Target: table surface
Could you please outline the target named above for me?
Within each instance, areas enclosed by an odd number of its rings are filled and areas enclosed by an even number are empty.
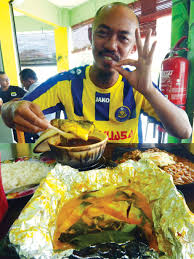
[[[122,154],[128,151],[133,150],[138,148],[143,150],[146,149],[156,147],[186,158],[187,158],[194,163],[194,144],[144,144],[140,145],[136,144],[108,144],[103,155],[106,161],[113,161],[122,156]],[[8,211],[3,220],[0,224],[0,239],[4,237],[8,231],[10,227],[17,218],[24,207],[31,197],[32,195],[29,196],[7,201],[9,206]],[[1,161],[8,160],[26,156],[29,157],[33,156],[33,144],[4,144],[0,143]],[[185,198],[187,204],[190,210],[194,212],[194,191],[193,184],[189,184],[187,187],[186,184],[183,188],[179,188],[183,194]]]

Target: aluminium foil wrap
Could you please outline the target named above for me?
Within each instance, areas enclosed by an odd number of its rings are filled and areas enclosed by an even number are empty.
[[[141,193],[147,198],[152,209],[152,215],[159,248],[159,250],[166,254],[160,258],[183,259],[189,259],[194,258],[194,216],[188,208],[183,197],[177,190],[174,184],[171,176],[159,168],[150,160],[141,159],[137,162],[129,160],[112,169],[110,168],[90,170],[81,172],[68,166],[64,166],[57,164],[43,181],[12,226],[9,235],[10,242],[13,244],[21,258],[64,258],[68,256],[72,253],[72,249],[59,252],[53,250],[52,240],[55,229],[56,219],[59,212],[65,202],[72,198],[76,198],[83,192],[87,191],[98,190],[103,187],[111,185],[116,187],[129,185],[133,189]]]

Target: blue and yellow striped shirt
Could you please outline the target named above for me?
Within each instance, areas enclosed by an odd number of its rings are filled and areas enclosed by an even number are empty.
[[[109,142],[126,143],[142,143],[142,132],[140,116],[141,112],[145,113],[159,123],[159,119],[149,102],[145,98],[145,97],[133,88],[130,85],[125,78],[120,75],[116,83],[111,87],[107,89],[102,89],[94,85],[90,79],[89,74],[90,66],[85,66],[83,67],[75,68],[67,72],[61,73],[49,79],[23,98],[38,104],[42,109],[44,114],[49,114],[62,109],[65,113],[67,118],[73,120],[80,120],[80,119],[93,121],[96,127],[107,134],[109,138]]]

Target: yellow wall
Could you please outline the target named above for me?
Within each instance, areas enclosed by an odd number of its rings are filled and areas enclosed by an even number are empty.
[[[55,30],[55,38],[56,52],[57,68],[58,72],[66,71],[69,69],[68,54],[68,37],[67,28],[65,27],[60,27],[56,29]]]
[[[8,1],[0,1],[0,37],[1,47],[3,59],[4,69],[10,79],[12,85],[18,85],[19,79],[18,75],[19,71],[18,69],[17,54],[15,47],[14,40],[14,35],[12,29],[12,23],[10,13],[9,5]]]

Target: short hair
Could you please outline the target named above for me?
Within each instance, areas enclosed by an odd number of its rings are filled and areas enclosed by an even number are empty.
[[[103,8],[110,5],[113,6],[122,6],[126,7],[130,10],[133,11],[129,6],[128,4],[121,2],[112,2],[114,3],[107,4],[100,7],[97,11],[95,15],[94,20],[99,16]],[[134,13],[137,19],[138,23],[139,23],[139,17]]]
[[[37,80],[38,79],[36,73],[31,69],[23,69],[19,74],[22,79],[22,80],[27,81],[29,79]]]
[[[0,75],[2,75],[7,74],[3,71],[0,71]]]

